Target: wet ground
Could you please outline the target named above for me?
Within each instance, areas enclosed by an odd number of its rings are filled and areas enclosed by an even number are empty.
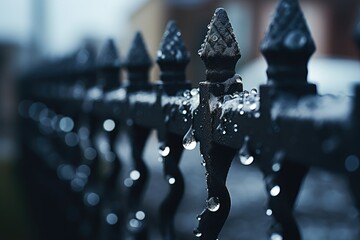
[[[360,239],[358,228],[359,224],[358,215],[348,189],[347,182],[343,177],[317,169],[312,169],[304,182],[296,205],[295,214],[301,229],[304,240],[356,240]],[[265,214],[267,198],[261,172],[254,166],[243,166],[238,161],[234,161],[231,168],[228,179],[228,186],[232,201],[232,208],[228,219],[220,235],[219,239],[265,240],[268,227],[272,219]],[[194,239],[192,232],[197,225],[196,216],[204,209],[206,196],[204,170],[201,164],[201,160],[198,147],[192,151],[185,151],[180,166],[185,177],[186,187],[184,198],[177,214],[176,224],[178,239]],[[144,201],[144,208],[152,224],[151,231],[152,239],[160,239],[157,227],[157,218],[159,205],[167,192],[168,186],[162,176],[162,167],[158,159],[157,142],[154,136],[147,145],[145,153],[145,160],[151,170],[151,177]],[[122,144],[120,151],[123,156],[129,152],[128,146]]]

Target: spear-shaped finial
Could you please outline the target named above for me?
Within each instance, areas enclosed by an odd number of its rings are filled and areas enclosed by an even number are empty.
[[[142,36],[140,32],[137,32],[132,43],[131,47],[129,51],[126,59],[125,66],[128,71],[128,79],[130,83],[131,85],[132,83],[130,82],[136,81],[147,82],[149,78],[149,70],[152,64],[152,62],[147,50]]]
[[[162,40],[160,44],[160,48],[157,53],[157,58],[156,60],[161,70],[161,80],[165,82],[166,81],[185,81],[185,69],[190,59],[189,55],[184,44],[181,34],[175,21],[170,21],[167,25]]]
[[[267,61],[268,65],[267,73],[269,82],[279,84],[307,83],[307,66],[309,58],[315,51],[315,45],[304,17],[297,0],[280,0],[271,23],[263,40],[261,46],[261,51]]]
[[[206,80],[213,82],[222,82],[234,76],[235,72],[235,66],[237,62],[241,56],[240,52],[233,30],[226,12],[223,8],[218,8],[215,12],[213,17],[208,27],[208,31],[206,36],[204,42],[198,52],[199,55],[204,62],[206,67]]]
[[[120,67],[120,61],[117,49],[113,40],[112,39],[108,39],[103,46],[100,51],[96,60],[97,65],[99,69],[118,68]]]
[[[98,70],[99,78],[99,83],[105,91],[109,91],[114,89],[120,86],[120,75],[119,73],[120,69],[120,65],[121,65],[117,50],[113,40],[112,39],[108,39],[103,46],[100,51],[96,62]]]

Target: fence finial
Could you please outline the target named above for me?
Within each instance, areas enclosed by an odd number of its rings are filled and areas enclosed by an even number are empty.
[[[213,82],[222,82],[234,76],[235,72],[235,66],[237,62],[241,56],[239,48],[233,30],[226,12],[223,8],[218,8],[215,12],[213,17],[208,27],[208,31],[206,36],[204,42],[198,52],[206,67],[206,80]]]
[[[307,80],[307,66],[310,56],[314,53],[316,48],[313,40],[297,0],[280,0],[273,18],[261,45],[261,51],[265,58],[268,64],[267,74],[270,83],[274,83],[279,84],[283,83],[287,84],[298,83],[302,83],[306,84]]]
[[[152,64],[152,62],[146,47],[142,36],[140,32],[137,32],[132,43],[132,45],[129,51],[126,59],[125,64],[124,64],[128,71],[128,78],[129,82],[138,81],[144,82],[148,82],[149,76],[148,77],[148,72]]]
[[[100,51],[96,60],[96,64],[99,71],[99,83],[104,90],[107,91],[112,90],[120,86],[120,75],[119,73],[121,64],[115,44],[112,39],[108,39],[103,46]]]
[[[160,44],[160,48],[157,53],[157,57],[156,61],[161,69],[161,81],[185,81],[185,69],[190,60],[190,56],[184,44],[181,34],[175,21],[170,21],[167,25],[162,40]]]
[[[97,67],[102,70],[110,68],[111,69],[120,67],[120,61],[118,53],[114,42],[112,39],[108,39],[100,50],[96,60]]]

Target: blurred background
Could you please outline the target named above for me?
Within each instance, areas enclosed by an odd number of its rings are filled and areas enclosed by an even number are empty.
[[[224,7],[227,11],[241,50],[242,57],[237,66],[237,72],[242,76],[245,88],[249,89],[266,82],[266,65],[258,50],[260,42],[264,34],[277,1],[273,0],[135,0],[129,1],[113,0],[0,0],[0,239],[32,239],[31,217],[27,212],[26,204],[23,200],[21,186],[14,172],[14,166],[18,152],[15,139],[16,133],[16,79],[42,59],[54,59],[75,52],[84,41],[90,41],[99,47],[107,38],[113,38],[116,42],[122,59],[126,55],[135,32],[141,30],[151,56],[155,58],[166,22],[171,19],[176,20],[181,31],[186,46],[191,54],[191,61],[187,70],[187,76],[195,88],[198,82],[204,79],[204,65],[196,54],[206,34],[208,24],[216,7]],[[359,51],[353,42],[353,33],[360,6],[359,0],[300,0],[301,5],[317,46],[317,51],[309,66],[309,81],[317,83],[321,94],[329,93],[351,95],[353,84],[360,81]],[[314,235],[309,233],[308,239],[358,239],[353,231],[346,228],[355,224],[354,210],[351,205],[344,180],[339,177],[316,170],[306,182],[307,189],[304,194],[309,197],[315,192],[320,193],[329,188],[339,194],[336,205],[343,203],[349,208],[338,210],[332,215],[321,218],[324,231]],[[259,230],[262,237],[265,233],[266,218],[261,218],[266,195],[262,185],[261,175],[255,168],[245,169],[236,165],[228,181],[232,183],[234,208],[238,214],[243,211],[249,212],[249,217],[234,215],[234,221],[229,220],[228,231],[239,230],[240,222],[253,223],[259,219]],[[157,144],[154,138],[149,144],[149,152],[146,158],[153,169],[160,174],[160,168],[151,158],[156,152]],[[348,238],[332,238],[325,233],[330,229],[338,229]],[[336,228],[332,225],[331,218],[336,219],[340,218],[349,219],[349,223]],[[195,170],[189,162],[183,166],[185,171],[200,171],[200,177],[202,169],[197,159],[196,163],[199,168]],[[157,80],[159,72],[158,67],[154,66],[151,72],[151,80]],[[316,224],[304,221],[302,228],[315,229]],[[255,194],[248,194],[249,201],[239,200],[244,193],[244,189]],[[188,153],[188,158],[198,159],[197,152],[192,154]],[[312,205],[312,201],[302,200],[302,204]],[[204,204],[200,201],[196,209],[201,210]],[[180,214],[184,215],[187,209],[184,205]],[[186,199],[191,199],[192,193],[188,193]],[[327,207],[324,212],[331,211],[332,207]],[[320,203],[318,207],[323,209],[325,205]],[[260,239],[249,235],[248,239]]]

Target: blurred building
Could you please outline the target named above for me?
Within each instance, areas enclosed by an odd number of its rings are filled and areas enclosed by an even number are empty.
[[[207,29],[206,27],[210,20],[214,11],[218,7],[224,7],[227,11],[242,52],[242,59],[238,62],[239,66],[244,64],[253,59],[260,56],[258,49],[260,43],[277,3],[276,0],[172,0],[165,1],[157,0],[148,0],[140,10],[134,13],[131,20],[134,27],[142,30],[145,36],[149,36],[149,45],[153,54],[155,51],[154,46],[157,47],[161,37],[161,33],[165,25],[166,21],[172,19],[176,20],[182,32],[185,43],[192,55],[192,60],[188,70],[188,77],[196,83],[204,78],[204,70],[203,65],[200,60],[196,55],[199,48],[205,36]],[[357,14],[360,9],[360,2],[357,0],[320,0],[316,1],[308,0],[302,0],[300,3],[317,46],[316,56],[338,58],[346,58],[355,59],[358,57],[356,48],[353,39],[353,31],[355,26]]]

